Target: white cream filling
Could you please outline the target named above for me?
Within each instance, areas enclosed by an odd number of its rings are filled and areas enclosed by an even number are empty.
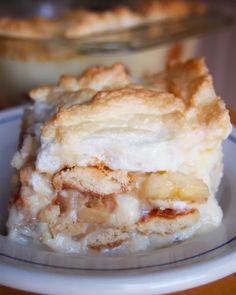
[[[140,203],[136,198],[127,194],[128,195],[120,195],[116,197],[117,206],[116,210],[112,213],[110,220],[108,222],[109,225],[117,227],[121,227],[127,225],[128,226],[133,224],[139,220],[141,216]]]
[[[87,248],[87,243],[86,239],[81,240],[83,241],[77,242],[79,241],[74,241],[71,237],[61,234],[56,234],[58,235],[54,238],[56,239],[49,239],[45,241],[45,244],[55,251],[59,252],[76,253],[82,253],[86,252]]]
[[[106,141],[101,139],[99,140],[87,140],[79,143],[64,147],[55,142],[51,142],[42,145],[37,157],[36,166],[40,172],[49,173],[54,173],[59,169],[63,167],[77,165],[79,166],[90,165],[99,161],[103,162],[112,169],[119,169],[133,171],[147,172],[160,170],[177,171],[180,166],[194,158],[197,153],[196,148],[193,152],[184,141],[177,139],[162,141],[143,143],[122,142],[120,143],[115,141]],[[202,145],[198,143],[199,153]]]
[[[33,172],[31,176],[31,183],[34,191],[40,195],[46,196],[49,198],[53,196],[54,194],[50,179],[45,175],[43,175],[37,172]]]
[[[183,211],[194,207],[196,205],[192,205],[187,203],[183,201],[175,200],[169,200],[171,201],[165,200],[160,200],[156,199],[158,200],[152,200],[152,202],[151,203],[157,207],[163,210],[169,208],[175,210]]]

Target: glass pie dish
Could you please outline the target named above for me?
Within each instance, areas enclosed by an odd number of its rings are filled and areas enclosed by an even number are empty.
[[[116,27],[109,32],[109,21],[105,26],[105,31],[96,29],[96,22],[89,32],[96,32],[96,34],[72,35],[48,34],[25,34],[24,23],[32,20],[38,27],[46,25],[70,9],[75,7],[67,1],[41,1],[37,4],[32,5],[29,1],[25,1],[20,12],[15,0],[8,3],[1,3],[2,18],[0,20],[0,94],[1,107],[9,106],[26,102],[28,90],[39,85],[55,83],[61,74],[79,74],[86,68],[92,65],[99,64],[110,65],[116,62],[123,62],[136,77],[157,72],[170,63],[181,60],[186,60],[194,55],[198,42],[198,35],[223,26],[231,22],[231,17],[227,14],[217,11],[208,9],[202,4],[186,4],[190,5],[195,5],[193,11],[190,9],[179,13],[175,12],[166,11],[163,7],[164,15],[154,18],[150,21],[137,20],[137,14],[130,16],[134,11],[130,8],[125,7],[124,25]],[[110,20],[113,25],[114,9],[109,12],[93,12],[94,15],[103,16],[110,13]],[[177,1],[169,1],[170,5],[183,5],[190,2]],[[7,15],[13,22],[1,27],[1,22],[6,20]],[[14,31],[14,20],[16,20],[16,31],[12,34],[12,26]],[[138,5],[138,1],[134,1],[133,6]],[[73,10],[74,14],[82,10]],[[20,17],[23,22],[17,23]],[[74,28],[72,14],[72,28]],[[131,4],[127,0],[125,4]]]

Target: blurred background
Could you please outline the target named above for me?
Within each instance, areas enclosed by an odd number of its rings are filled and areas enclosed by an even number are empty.
[[[61,74],[78,74],[90,65],[99,64],[111,64],[115,62],[124,62],[128,67],[134,76],[138,78],[143,75],[152,73],[164,69],[167,64],[180,60],[185,60],[191,57],[198,56],[204,56],[213,76],[217,93],[223,97],[231,111],[236,113],[236,100],[235,96],[236,74],[236,26],[232,21],[236,14],[236,1],[232,0],[224,1],[208,0],[203,1],[213,13],[206,16],[201,16],[188,22],[180,23],[177,19],[171,26],[159,24],[136,31],[126,30],[120,33],[112,32],[104,36],[94,36],[83,39],[47,38],[25,38],[19,34],[15,36],[9,35],[1,29],[0,36],[0,107],[4,108],[27,102],[27,93],[32,87],[55,82]],[[140,5],[145,0],[122,0],[118,1],[94,0],[20,0],[16,1],[11,0],[7,1],[0,1],[0,17],[7,17],[27,19],[36,16],[47,18],[57,18],[63,16],[65,11],[83,8],[101,12],[105,10],[114,8],[118,5],[125,5],[133,9]]]
[[[228,107],[234,114],[233,118],[235,117],[236,111],[236,45],[236,26],[235,24],[225,29],[211,33],[201,37],[200,40],[199,47],[197,48],[196,55],[200,56],[204,56],[209,66],[211,72],[214,77],[214,82],[216,90],[218,95],[222,96],[226,102]],[[228,1],[221,1],[205,1],[210,5],[214,5],[219,3],[230,8],[233,15],[236,16],[236,1],[232,0]]]

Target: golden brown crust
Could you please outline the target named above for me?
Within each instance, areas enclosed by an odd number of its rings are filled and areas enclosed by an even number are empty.
[[[101,66],[95,66],[90,68],[82,73],[78,79],[74,76],[66,75],[61,76],[59,81],[57,85],[50,85],[37,88],[31,90],[29,94],[32,99],[36,101],[47,101],[47,103],[53,103],[54,100],[58,105],[58,100],[64,101],[68,100],[68,95],[71,93],[76,93],[77,98],[80,91],[90,96],[91,90],[95,91],[99,91],[105,89],[121,87],[125,86],[130,83],[130,79],[127,70],[123,64],[118,63],[109,67]],[[90,91],[87,89],[91,89]]]
[[[206,8],[205,4],[201,3],[187,2],[183,0],[178,0],[174,1],[168,0],[162,1],[148,0],[146,1],[141,1],[141,5],[140,5],[139,9],[143,15],[145,15],[149,21],[155,21],[162,20],[168,18],[179,18],[188,16],[192,14],[201,14],[205,12]]]
[[[109,11],[101,12],[94,12],[86,10],[82,10],[70,11],[64,14],[61,18],[53,19],[48,19],[40,17],[35,17],[27,19],[15,19],[7,17],[0,18],[0,33],[1,35],[25,38],[32,38],[40,39],[56,37],[75,38],[81,37],[102,32],[117,30],[132,27],[149,22],[171,18],[177,18],[184,17],[191,14],[202,14],[205,10],[205,5],[197,3],[193,4],[183,0],[170,0],[168,1],[145,1],[145,4],[140,6],[137,11],[129,9],[128,7],[119,7]]]
[[[71,24],[63,33],[64,37],[69,38],[76,38],[98,33],[112,31],[132,27],[142,24],[144,20],[142,16],[126,7],[119,7],[113,10],[97,13],[91,11],[75,12],[69,13],[70,18],[72,18]]]
[[[181,100],[168,93],[161,93],[142,87],[130,86],[123,88],[112,90],[98,92],[89,103],[78,105],[74,105],[68,108],[63,107],[59,109],[55,116],[50,119],[44,126],[42,132],[43,137],[51,138],[56,137],[59,142],[66,142],[67,131],[74,132],[79,132],[79,127],[82,122],[89,120],[93,122],[100,120],[108,121],[112,119],[121,117],[124,118],[129,115],[138,116],[155,116],[164,116],[168,117],[169,113],[177,126],[181,120],[185,107]],[[87,133],[91,130],[87,129]]]
[[[182,99],[185,104],[187,111],[185,115],[188,120],[188,124],[194,128],[200,125],[205,126],[212,127],[212,130],[219,129],[219,136],[223,137],[229,132],[230,120],[228,112],[222,100],[216,96],[213,84],[212,76],[209,73],[206,65],[204,59],[191,59],[184,63],[177,63],[168,67],[165,71],[145,78],[148,85],[158,91],[167,91]]]
[[[33,38],[48,38],[52,36],[57,36],[57,21],[36,17],[38,18],[24,19],[18,19],[7,17],[3,17],[1,18],[0,19],[0,34],[6,36],[10,37]]]
[[[184,100],[186,104],[194,104],[194,98],[199,96],[199,91],[204,87],[203,91],[207,90],[205,94],[209,94],[209,99],[213,98],[215,97],[215,93],[213,88],[212,79],[208,72],[204,59],[191,59],[184,63],[176,63],[168,67],[165,71],[146,77],[146,82],[155,89],[161,91],[167,91]],[[201,96],[200,99],[205,98]]]
[[[47,138],[51,138],[55,137],[59,142],[66,142],[67,135],[70,133],[83,131],[80,127],[82,122],[90,122],[85,132],[90,132],[89,126],[94,129],[96,126],[90,125],[94,122],[104,122],[104,129],[109,120],[132,117],[138,119],[141,115],[149,117],[158,116],[163,123],[172,124],[173,130],[178,130],[189,128],[197,128],[200,126],[207,126],[214,130],[218,129],[218,134],[219,138],[223,138],[229,130],[230,123],[228,113],[221,99],[216,96],[213,86],[212,78],[209,74],[207,68],[203,59],[193,59],[183,63],[179,63],[172,65],[165,71],[145,78],[145,86],[131,84],[130,79],[125,68],[122,64],[116,64],[110,67],[99,66],[93,67],[86,71],[78,78],[71,76],[62,76],[57,85],[45,86],[35,89],[30,92],[30,96],[36,101],[45,101],[48,105],[56,106],[58,110],[54,116],[44,125],[42,132],[43,137]]]

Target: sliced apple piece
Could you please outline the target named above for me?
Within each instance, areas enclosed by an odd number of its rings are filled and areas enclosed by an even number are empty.
[[[141,193],[142,197],[144,197],[150,200],[174,200],[183,201],[191,203],[203,203],[208,200],[209,192],[207,185],[201,180],[192,176],[181,173],[167,172],[163,172],[159,173],[153,173],[148,176],[143,183]]]

